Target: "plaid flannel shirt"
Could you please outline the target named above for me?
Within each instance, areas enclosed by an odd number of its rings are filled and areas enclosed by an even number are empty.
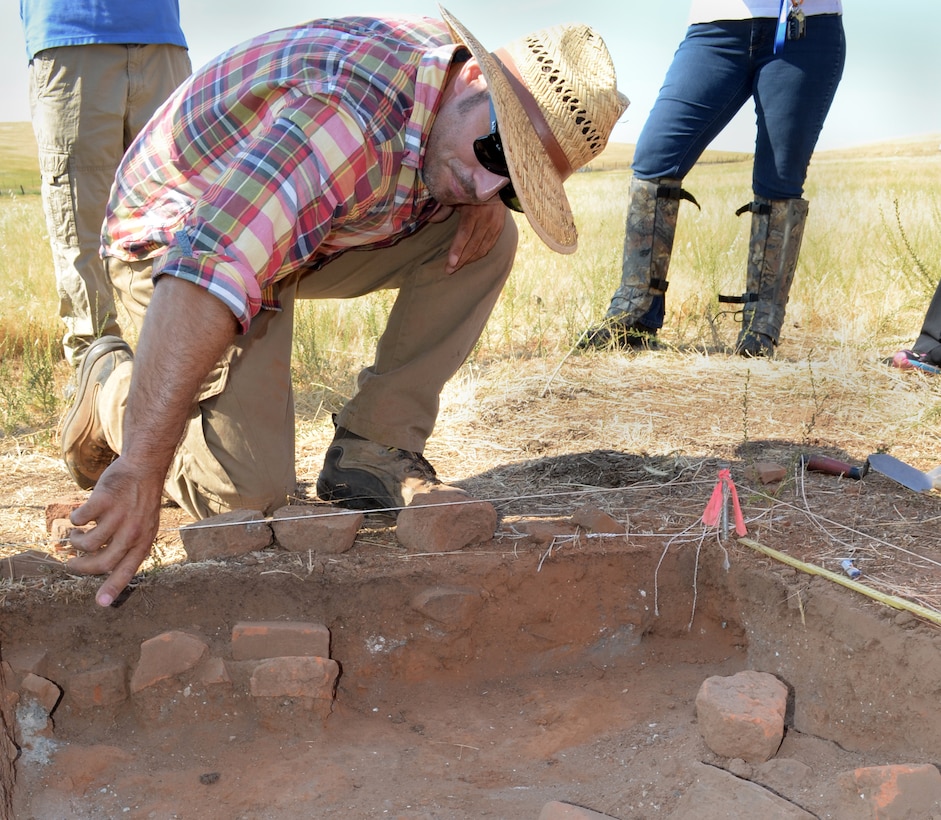
[[[421,179],[420,170],[426,138],[440,100],[455,47],[445,23],[429,19],[346,18],[321,20],[264,34],[225,52],[191,77],[158,112],[129,149],[118,171],[102,233],[102,255],[133,261],[156,258],[154,275],[173,275],[204,287],[230,307],[244,331],[261,307],[277,307],[271,285],[297,271],[315,269],[346,249],[386,246],[416,231],[438,208]]]

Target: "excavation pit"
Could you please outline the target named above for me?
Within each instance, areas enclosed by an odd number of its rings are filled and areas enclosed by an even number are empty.
[[[550,801],[573,803],[616,818],[691,817],[690,800],[700,793],[703,765],[737,781],[749,781],[819,817],[837,817],[847,798],[846,773],[865,766],[941,761],[941,717],[937,708],[941,663],[936,627],[829,583],[769,561],[731,540],[677,548],[667,541],[580,537],[553,544],[540,537],[502,538],[454,554],[410,555],[371,541],[366,532],[348,554],[324,556],[260,552],[238,559],[168,568],[139,584],[118,608],[95,608],[91,580],[6,595],[1,632],[9,717],[20,749],[12,787],[12,817],[245,818],[536,818]],[[703,680],[749,669],[772,673],[790,692],[784,741],[774,758],[759,766],[712,753],[698,731],[694,701]],[[335,697],[328,702],[252,696],[250,661],[233,658],[233,628],[254,621],[321,623],[329,632],[329,656],[339,667]],[[169,632],[189,635],[206,646],[199,665],[135,692],[130,687],[145,642]],[[29,671],[62,689],[49,721],[36,720],[38,696],[22,683]],[[112,667],[128,685],[123,694],[88,687],[88,672]]]

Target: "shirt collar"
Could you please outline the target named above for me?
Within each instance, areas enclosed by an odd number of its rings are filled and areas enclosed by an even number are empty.
[[[430,50],[421,59],[417,72],[413,110],[405,129],[404,154],[402,160],[402,165],[418,170],[426,147],[428,133],[440,103],[454,53],[460,45],[449,43]]]

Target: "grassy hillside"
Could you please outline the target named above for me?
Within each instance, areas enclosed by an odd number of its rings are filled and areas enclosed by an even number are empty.
[[[937,136],[818,153],[812,162],[805,190],[812,209],[787,314],[780,356],[799,361],[844,354],[860,361],[871,360],[913,340],[941,271],[941,153]],[[613,144],[592,167],[596,173],[576,174],[566,185],[579,231],[579,251],[569,257],[549,252],[521,217],[521,246],[512,275],[465,372],[472,373],[503,361],[532,357],[560,360],[585,328],[602,317],[620,273],[633,145]],[[58,343],[62,331],[42,210],[34,142],[28,123],[0,124],[0,292],[0,432],[42,426],[59,392],[49,379],[62,383],[68,376]],[[671,270],[663,343],[682,351],[724,352],[734,340],[738,324],[733,314],[717,302],[717,295],[742,293],[750,220],[735,217],[735,210],[751,198],[751,157],[744,153],[708,152],[685,181],[703,207],[682,206]],[[352,300],[320,300],[298,306],[294,353],[295,383],[299,407],[328,412],[355,389],[355,373],[370,359],[392,302],[390,291]]]
[[[0,195],[8,197],[11,193],[22,194],[39,194],[40,184],[36,146],[31,124],[19,122],[14,123],[0,122]]]

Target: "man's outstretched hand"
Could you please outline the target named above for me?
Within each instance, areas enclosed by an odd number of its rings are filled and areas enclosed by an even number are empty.
[[[123,439],[120,456],[104,471],[87,502],[71,514],[71,522],[78,527],[95,521],[93,529],[71,536],[71,545],[84,554],[67,562],[70,569],[83,574],[110,574],[97,593],[96,602],[109,607],[130,581],[150,552],[158,529],[164,482],[202,381],[236,335],[236,325],[232,312],[217,298],[200,287],[185,280],[165,275],[157,280],[138,343],[123,422]]]
[[[149,555],[158,530],[164,473],[136,465],[123,458],[118,458],[104,472],[88,500],[71,514],[72,524],[80,527],[95,521],[95,526],[86,532],[72,531],[71,545],[83,554],[70,559],[67,565],[70,570],[82,574],[109,574],[97,592],[96,602],[103,607],[110,606],[129,583]]]

